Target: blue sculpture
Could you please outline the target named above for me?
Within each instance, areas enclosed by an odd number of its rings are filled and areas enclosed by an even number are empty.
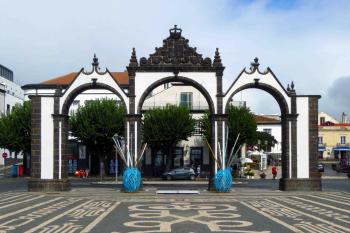
[[[134,167],[129,167],[125,169],[123,175],[123,186],[126,192],[137,192],[139,189],[141,185],[141,174],[138,168]]]
[[[219,192],[229,192],[231,191],[232,183],[232,177],[230,168],[226,168],[228,169],[220,170],[219,170],[215,176],[215,182],[214,180],[215,189]]]

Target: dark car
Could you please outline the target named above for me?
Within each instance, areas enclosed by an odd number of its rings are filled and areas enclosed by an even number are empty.
[[[325,165],[321,163],[319,163],[318,166],[318,171],[320,172],[324,172],[324,169]]]
[[[194,180],[196,176],[196,175],[193,169],[191,168],[177,168],[167,172],[163,173],[162,175],[163,179],[170,180],[181,179],[185,179]]]

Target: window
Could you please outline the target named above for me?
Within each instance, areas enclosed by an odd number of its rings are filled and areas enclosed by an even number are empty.
[[[195,122],[194,131],[193,130],[192,135],[198,136],[202,135],[202,123],[201,121],[197,121]]]
[[[11,108],[9,104],[7,104],[6,111],[7,116],[9,113],[10,115]]]
[[[320,125],[323,125],[325,122],[325,117],[320,117]]]
[[[196,147],[198,148],[191,148],[190,161],[191,159],[191,165],[195,165],[195,166],[203,164],[202,163],[202,148],[200,147]]]
[[[78,100],[74,100],[72,103],[73,106],[75,106],[79,107],[80,105],[80,101]]]
[[[340,143],[342,144],[346,144],[346,136],[341,136],[340,139]]]
[[[180,106],[182,106],[186,107],[190,109],[192,109],[192,93],[190,92],[182,92],[180,95]]]
[[[270,128],[267,128],[263,129],[263,132],[267,133],[271,135],[272,131],[272,129]]]
[[[318,137],[318,143],[319,145],[323,145],[323,137]]]

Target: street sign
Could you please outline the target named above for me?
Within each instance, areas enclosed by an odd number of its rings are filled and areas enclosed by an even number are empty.
[[[5,151],[2,155],[3,158],[6,159],[8,155]]]

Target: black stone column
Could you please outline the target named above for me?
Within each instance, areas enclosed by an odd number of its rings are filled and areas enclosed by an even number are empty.
[[[40,178],[41,176],[41,97],[36,96],[32,96],[34,97],[31,97],[32,108],[31,129],[31,177],[34,178]]]

